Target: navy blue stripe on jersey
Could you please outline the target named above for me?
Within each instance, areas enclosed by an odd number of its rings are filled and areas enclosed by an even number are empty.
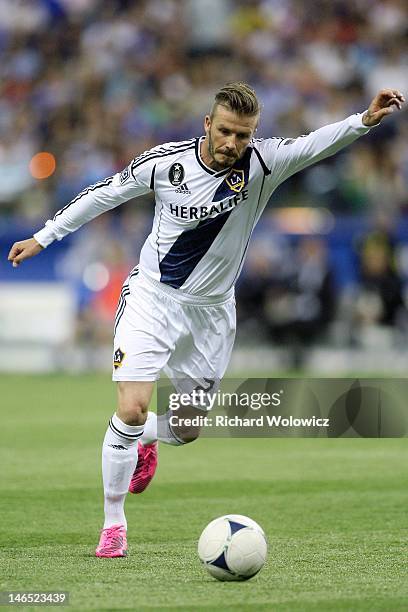
[[[159,264],[161,275],[160,281],[177,289],[181,287],[210,248],[216,238],[229,217],[232,211],[228,211],[215,217],[206,219],[199,222],[195,228],[187,230],[181,233],[168,252]]]
[[[191,144],[187,145],[183,145],[183,147],[177,148],[174,150],[168,150],[162,153],[153,152],[142,159],[138,158],[132,163],[131,167],[131,171],[134,178],[135,178],[134,174],[134,170],[141,165],[154,159],[165,157],[170,155],[174,155],[194,148],[195,144]]]
[[[64,207],[57,212],[52,220],[55,220],[57,216],[61,214],[68,208],[90,192],[103,187],[111,184],[113,180],[113,175],[88,187],[82,191],[72,200]]]

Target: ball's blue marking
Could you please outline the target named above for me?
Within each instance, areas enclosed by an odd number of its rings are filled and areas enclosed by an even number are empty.
[[[234,521],[228,519],[228,521],[230,525],[231,532],[231,536],[241,529],[245,528],[246,526]]]
[[[225,570],[230,573],[231,573],[231,571],[228,566],[226,562],[225,555],[225,550],[219,557],[210,563],[210,564]]]

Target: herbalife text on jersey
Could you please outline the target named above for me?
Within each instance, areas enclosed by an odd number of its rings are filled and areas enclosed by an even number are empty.
[[[172,215],[185,219],[198,219],[219,214],[229,209],[235,208],[238,204],[248,198],[248,191],[244,189],[241,193],[232,197],[213,204],[210,206],[192,207],[170,204],[170,211]]]

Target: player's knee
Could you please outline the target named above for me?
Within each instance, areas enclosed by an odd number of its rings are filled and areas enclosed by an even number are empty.
[[[118,404],[117,413],[119,418],[125,423],[129,425],[142,425],[145,423],[147,416],[149,402],[149,398],[142,393],[134,392],[135,390],[126,385],[119,383],[118,388]]]
[[[129,403],[125,405],[119,405],[117,412],[119,418],[126,424],[135,426],[142,425],[145,423],[147,416],[147,408],[136,401],[133,403]]]

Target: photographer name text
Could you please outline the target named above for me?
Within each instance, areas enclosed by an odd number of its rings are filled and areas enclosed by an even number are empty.
[[[297,417],[291,416],[285,417],[281,415],[263,415],[256,417],[245,417],[221,415],[216,415],[212,417],[205,415],[200,415],[190,418],[185,418],[175,414],[170,417],[170,426],[197,427],[268,427],[272,428],[291,427],[330,427],[330,419],[315,416],[307,417]]]

